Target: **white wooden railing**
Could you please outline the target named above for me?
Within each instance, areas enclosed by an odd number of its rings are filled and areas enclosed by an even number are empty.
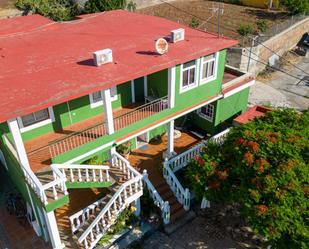
[[[173,172],[170,168],[167,162],[164,162],[163,173],[163,175],[170,188],[173,192],[179,203],[183,205],[183,208],[187,211],[189,210],[190,206],[190,193],[188,188],[184,189],[180,182],[179,182],[177,178]]]
[[[123,128],[136,122],[146,118],[162,111],[168,108],[168,98],[166,95],[165,97],[159,98],[155,100],[138,107],[134,110],[118,117],[114,118],[114,126],[115,130],[118,130]]]
[[[52,181],[48,183],[43,185],[38,178],[29,167],[24,167],[21,163],[20,165],[24,173],[25,179],[28,184],[36,194],[42,202],[46,205],[50,202],[48,202],[48,197],[52,200],[56,200],[58,199],[59,191],[60,190],[62,194],[66,195],[68,194],[67,189],[65,184],[66,180],[66,177],[56,168],[51,166],[53,174],[53,179]],[[11,142],[4,134],[4,139],[6,144],[8,148],[16,158],[18,160],[17,152],[14,145]],[[46,195],[48,191],[50,194]]]
[[[69,218],[70,221],[72,234],[74,234],[81,226],[85,224],[85,222],[91,217],[89,216],[95,215],[96,211],[96,210],[107,198],[106,196],[102,198],[93,203],[87,207],[72,215]]]
[[[53,164],[52,166],[56,167],[58,169],[62,172],[62,174],[66,176],[67,180],[68,181],[72,183],[75,182],[106,182],[110,181],[109,171],[110,167],[105,165],[78,165],[68,164],[70,165],[62,164]]]
[[[81,236],[79,237],[78,242],[86,248],[86,249],[94,247],[108,229],[115,221],[117,217],[127,206],[129,204],[139,198],[143,194],[142,179],[142,174],[124,183],[113,196],[107,204]]]
[[[168,224],[170,221],[170,206],[168,201],[164,201],[151,182],[148,177],[148,175],[147,170],[144,170],[143,173],[143,180],[145,184],[144,184],[147,188],[151,198],[153,199],[155,205],[160,208],[164,224]]]
[[[221,145],[228,134],[231,128],[229,128],[219,133],[207,140],[202,142],[190,149],[182,153],[171,159],[164,162],[163,175],[176,197],[178,202],[182,204],[185,210],[189,210],[190,206],[190,192],[188,188],[184,189],[182,185],[176,177],[175,172],[187,166],[190,161],[201,153],[209,142],[213,142]]]
[[[143,176],[131,166],[129,162],[116,152],[112,153],[112,167],[115,167],[119,169],[126,175],[127,181],[121,185],[117,191],[97,216],[95,219],[78,239],[78,241],[84,248],[89,249],[94,248],[97,243],[106,232],[111,225],[113,225],[118,215],[131,203],[139,198],[143,193],[143,183],[142,185]]]
[[[78,147],[82,145],[95,140],[100,137],[107,135],[107,123],[101,123],[96,125],[79,132],[76,132],[61,139],[52,142],[48,145],[50,154],[52,158],[66,152]],[[164,110],[168,108],[168,97],[163,97],[150,102],[139,107],[127,113],[120,116],[114,118],[114,129],[119,130],[127,126],[149,117]]]

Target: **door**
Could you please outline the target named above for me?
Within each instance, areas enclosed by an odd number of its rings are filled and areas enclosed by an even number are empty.
[[[140,77],[142,78],[135,79],[134,82],[134,90],[135,98],[135,102],[144,102],[144,77]]]

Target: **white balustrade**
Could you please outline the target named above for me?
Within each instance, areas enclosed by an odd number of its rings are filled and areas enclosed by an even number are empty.
[[[69,218],[70,221],[72,234],[74,234],[81,226],[85,224],[85,222],[89,219],[91,215],[95,215],[96,211],[97,208],[105,201],[107,197],[106,196],[93,203],[87,207],[72,215]]]
[[[110,180],[109,171],[110,167],[105,165],[83,165],[63,164],[53,164],[52,166],[56,168],[61,171],[62,174],[66,176],[67,180],[68,181],[72,183],[75,182],[109,182]]]
[[[185,210],[189,210],[190,206],[190,194],[189,189],[183,187],[177,178],[175,172],[187,166],[189,162],[197,156],[202,152],[209,142],[213,142],[221,145],[228,134],[230,130],[230,128],[219,133],[207,140],[202,142],[190,149],[181,154],[178,155],[170,160],[165,161],[164,164],[163,175],[177,199],[183,206]]]
[[[150,196],[153,200],[155,205],[160,208],[162,215],[162,217],[164,224],[168,224],[170,221],[170,206],[168,201],[164,201],[153,185],[149,180],[147,170],[144,170],[143,173],[143,180],[149,192]]]
[[[129,162],[116,152],[112,153],[112,166],[120,169],[126,175],[127,181],[122,184],[117,191],[92,222],[82,235],[78,238],[78,242],[86,248],[86,249],[93,248],[108,229],[115,221],[118,215],[131,203],[138,199],[143,193],[143,176],[131,166]]]

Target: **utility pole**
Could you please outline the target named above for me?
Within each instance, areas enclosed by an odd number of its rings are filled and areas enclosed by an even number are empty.
[[[269,0],[269,9],[272,9],[273,5],[273,0]]]
[[[256,37],[252,37],[251,47],[250,48],[249,55],[248,59],[247,72],[249,72],[251,59],[252,53],[253,48],[255,44],[255,41]]]

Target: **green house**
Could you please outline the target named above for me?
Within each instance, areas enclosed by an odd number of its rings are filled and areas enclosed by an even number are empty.
[[[120,10],[81,16],[75,21],[58,23],[38,15],[19,17],[0,21],[0,85],[1,89],[0,120],[0,159],[7,173],[25,201],[32,226],[37,234],[50,243],[52,248],[76,248],[77,243],[81,248],[93,248],[104,235],[120,213],[129,206],[135,206],[137,217],[143,210],[139,200],[147,190],[161,212],[164,224],[176,222],[190,209],[189,190],[183,188],[171,169],[161,170],[163,162],[177,162],[183,153],[188,153],[204,139],[219,133],[231,125],[231,120],[246,110],[250,85],[254,84],[254,78],[225,64],[226,48],[236,45],[236,41],[199,30],[192,29],[180,24],[157,17],[143,15]]]

